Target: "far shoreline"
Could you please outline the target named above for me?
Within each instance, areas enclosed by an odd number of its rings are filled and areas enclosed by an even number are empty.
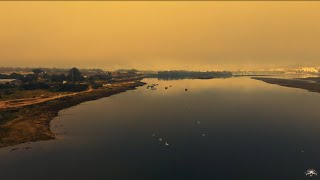
[[[315,92],[320,93],[320,79],[316,78],[311,79],[309,78],[291,79],[272,78],[266,77],[251,77],[251,79],[259,80],[265,82],[265,83],[274,84],[281,86],[292,88],[304,89],[310,92]]]

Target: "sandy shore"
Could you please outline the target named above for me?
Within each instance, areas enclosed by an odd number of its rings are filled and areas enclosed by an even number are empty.
[[[27,142],[32,142],[36,141],[54,139],[55,135],[50,131],[50,122],[53,118],[57,116],[59,111],[70,107],[74,106],[83,102],[97,99],[110,96],[116,94],[130,90],[135,89],[136,87],[144,85],[145,83],[135,80],[137,81],[132,81],[124,82],[100,89],[92,90],[85,92],[81,93],[73,94],[69,96],[65,96],[57,97],[35,103],[28,104],[24,106],[20,106],[0,109],[0,112],[7,114],[11,117],[15,117],[0,126],[0,148],[3,147],[15,145]]]

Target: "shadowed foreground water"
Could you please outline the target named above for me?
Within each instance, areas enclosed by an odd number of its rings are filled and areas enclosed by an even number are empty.
[[[158,83],[157,90],[146,90],[146,86],[117,95],[81,104],[72,108],[61,111],[59,116],[52,121],[52,130],[58,135],[56,140],[23,144],[18,146],[0,149],[0,180],[23,179],[110,179],[114,180],[123,179],[176,179],[257,180],[295,180],[308,179],[303,172],[312,168],[320,171],[320,146],[319,142],[320,134],[320,94],[312,93],[299,89],[295,89],[272,85],[246,77],[225,79],[160,81],[153,79],[144,79],[149,84]]]

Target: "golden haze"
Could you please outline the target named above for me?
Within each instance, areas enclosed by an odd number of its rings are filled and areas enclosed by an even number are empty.
[[[58,67],[66,67],[75,66],[89,68],[102,68],[107,69],[128,68],[149,69],[153,70],[166,69],[210,70],[270,67],[306,65],[319,65],[320,53],[319,49],[320,45],[320,2],[177,2],[109,2],[0,2],[0,56],[1,66]]]

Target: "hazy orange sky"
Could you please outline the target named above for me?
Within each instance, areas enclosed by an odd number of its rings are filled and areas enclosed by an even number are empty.
[[[254,68],[283,66],[320,65],[320,2],[199,2],[81,2],[0,2],[0,66],[47,67],[68,67],[75,66],[85,68],[101,68],[105,69],[132,68],[156,70],[163,69],[214,70],[233,70],[243,68]]]

